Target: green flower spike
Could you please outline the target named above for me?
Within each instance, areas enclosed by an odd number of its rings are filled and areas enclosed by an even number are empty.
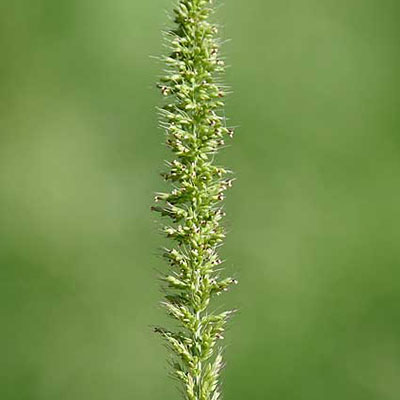
[[[167,295],[162,303],[169,315],[176,320],[179,327],[174,332],[163,328],[155,329],[163,337],[174,354],[173,375],[182,383],[185,400],[220,400],[219,375],[223,365],[219,340],[223,339],[224,328],[233,311],[219,313],[209,312],[209,304],[212,297],[220,294],[238,282],[232,278],[221,279],[219,275],[221,261],[217,251],[226,235],[220,221],[224,215],[221,203],[224,198],[224,193],[232,184],[233,180],[226,178],[231,172],[214,164],[215,155],[226,139],[233,136],[233,130],[226,126],[226,121],[221,112],[224,106],[222,99],[226,94],[226,88],[219,83],[219,77],[225,70],[224,62],[219,55],[220,42],[216,37],[218,29],[208,20],[213,10],[212,0],[180,0],[174,11],[175,29],[166,33],[171,53],[162,59],[167,66],[166,73],[158,85],[167,102],[160,110],[162,127],[166,132],[166,142],[176,158],[167,164],[169,170],[161,175],[172,184],[173,190],[168,193],[157,193],[155,199],[158,204],[151,208],[172,221],[163,227],[163,233],[174,241],[174,245],[165,251],[164,256],[170,266],[169,273],[162,278]]]

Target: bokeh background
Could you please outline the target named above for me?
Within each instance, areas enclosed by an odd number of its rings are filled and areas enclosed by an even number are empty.
[[[225,399],[316,400],[398,400],[400,396],[400,203],[399,24],[400,3],[396,0],[226,0],[218,15],[224,37],[233,40],[223,47],[231,65],[226,81],[235,88],[225,110],[233,125],[241,125],[232,146],[221,155],[220,161],[236,171],[237,183],[227,199],[229,237],[223,250],[227,269],[238,277],[241,285],[222,299],[224,305],[241,309],[227,333],[227,367],[223,379]],[[161,241],[157,219],[149,210],[154,192],[164,187],[158,174],[168,153],[162,144],[163,134],[157,127],[156,105],[162,101],[154,84],[162,66],[148,56],[162,54],[161,31],[168,21],[164,11],[171,9],[171,0],[0,0],[0,399],[5,400],[152,400],[179,399],[174,382],[167,377],[166,351],[149,326],[166,321],[157,304],[161,297],[156,277],[163,264],[157,255]]]

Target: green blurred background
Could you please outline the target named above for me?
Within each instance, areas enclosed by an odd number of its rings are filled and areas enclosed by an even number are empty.
[[[226,81],[235,88],[225,107],[233,125],[241,125],[232,146],[221,155],[220,161],[235,170],[238,180],[227,201],[229,236],[223,251],[228,271],[237,274],[241,284],[223,299],[224,305],[241,309],[227,334],[227,367],[223,379],[225,399],[318,400],[398,400],[400,396],[400,200],[399,27],[400,3],[395,0],[227,0],[218,17],[224,24],[223,37],[234,39],[223,48],[231,65]],[[174,382],[167,377],[166,352],[149,326],[166,320],[157,305],[161,297],[156,276],[164,264],[157,256],[160,243],[157,218],[149,212],[154,192],[164,187],[158,174],[169,155],[162,143],[164,134],[157,128],[156,105],[162,101],[154,84],[162,66],[148,56],[162,54],[161,31],[168,22],[164,11],[171,9],[171,0],[0,0],[0,400],[151,400],[179,399]]]

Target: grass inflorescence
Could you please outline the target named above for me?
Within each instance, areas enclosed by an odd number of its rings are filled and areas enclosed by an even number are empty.
[[[164,234],[173,241],[171,248],[165,249],[164,256],[170,267],[163,279],[166,295],[162,303],[168,314],[176,320],[178,327],[174,330],[159,327],[155,330],[163,337],[175,356],[172,364],[173,374],[182,384],[185,400],[216,400],[220,398],[219,375],[223,366],[221,340],[223,339],[225,326],[234,311],[214,312],[210,311],[210,301],[213,296],[227,291],[230,286],[237,283],[235,279],[220,277],[222,261],[217,251],[226,236],[221,221],[224,215],[222,204],[224,193],[232,184],[231,172],[215,163],[215,156],[226,140],[233,137],[234,130],[226,125],[226,120],[222,112],[224,105],[223,99],[227,93],[226,87],[221,84],[220,78],[226,66],[220,55],[220,43],[217,26],[209,20],[214,8],[211,0],[180,0],[174,11],[175,28],[166,33],[170,53],[162,59],[166,66],[165,73],[158,85],[166,101],[161,110],[161,125],[166,133],[166,144],[173,151],[174,159],[167,163],[168,169],[161,175],[172,185],[171,192],[157,193],[155,199],[157,204],[151,209],[170,219],[162,228]]]

